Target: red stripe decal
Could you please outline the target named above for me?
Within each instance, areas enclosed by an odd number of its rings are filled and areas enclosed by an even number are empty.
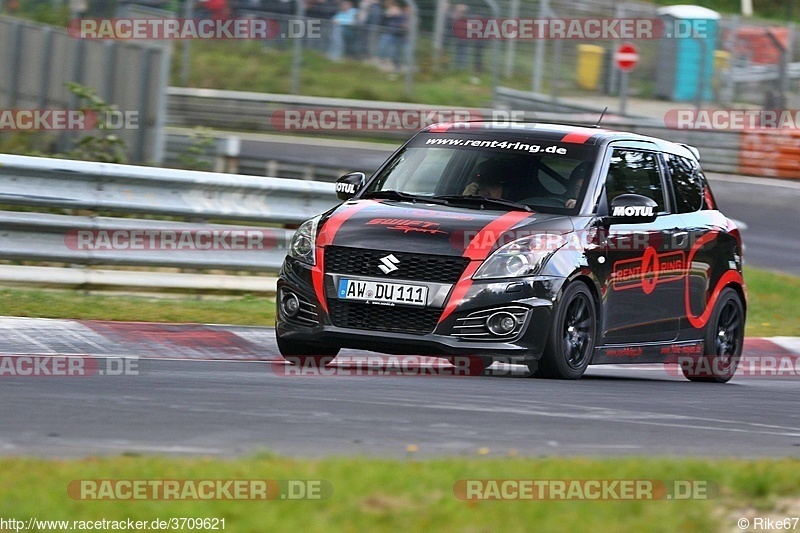
[[[581,144],[584,143],[598,132],[598,130],[592,129],[590,130],[576,130],[569,133],[562,138],[561,142]]]
[[[346,220],[364,208],[374,204],[374,201],[361,201],[361,202],[345,210],[337,212],[326,221],[317,236],[316,254],[316,265],[312,267],[311,277],[316,297],[326,314],[328,310],[324,289],[324,247],[331,244],[336,234]]]
[[[460,304],[472,284],[472,276],[493,250],[494,245],[505,232],[513,227],[522,220],[528,217],[533,213],[518,211],[514,211],[505,214],[486,225],[470,242],[463,255],[471,260],[461,277],[453,289],[447,304],[440,318],[439,323],[445,320]]]
[[[700,329],[706,326],[709,320],[717,299],[722,290],[730,283],[736,283],[744,289],[744,281],[740,273],[734,270],[729,270],[722,275],[713,290],[707,302],[704,312],[699,316],[694,316],[691,309],[690,302],[690,293],[689,272],[695,255],[698,250],[708,242],[713,240],[718,236],[719,231],[711,231],[700,238],[696,242],[689,253],[687,260],[687,278],[685,284],[685,310],[687,318],[693,327]]]
[[[432,125],[428,128],[428,132],[435,133],[444,133],[448,131],[453,127],[453,123],[441,123]]]

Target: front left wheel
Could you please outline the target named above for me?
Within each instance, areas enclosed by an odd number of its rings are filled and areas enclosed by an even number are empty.
[[[562,379],[578,379],[583,375],[591,360],[595,345],[597,322],[597,310],[590,290],[584,283],[577,281],[567,286],[563,293],[555,311],[549,336],[543,355],[533,376]]]

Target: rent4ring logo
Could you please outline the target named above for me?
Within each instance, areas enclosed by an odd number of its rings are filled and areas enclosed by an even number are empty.
[[[681,251],[670,252],[658,254],[653,247],[648,247],[642,257],[618,261],[613,265],[612,280],[614,290],[621,290],[641,287],[646,294],[652,293],[657,284],[682,279],[685,274],[686,262],[685,253]]]

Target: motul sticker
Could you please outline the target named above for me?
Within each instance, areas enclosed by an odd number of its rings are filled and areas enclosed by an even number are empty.
[[[622,216],[631,217],[638,216],[642,217],[647,216],[652,216],[654,215],[652,206],[615,206],[613,209],[612,216]]]
[[[337,193],[354,194],[356,193],[356,188],[355,184],[342,182],[340,183],[336,183],[335,190]]]

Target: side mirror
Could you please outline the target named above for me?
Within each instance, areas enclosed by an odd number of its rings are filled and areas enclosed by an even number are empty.
[[[634,194],[622,194],[613,199],[610,206],[610,212],[607,221],[610,224],[632,224],[653,222],[657,216],[657,203],[652,199],[642,195]]]
[[[336,182],[335,188],[338,199],[345,201],[350,199],[364,186],[366,179],[365,174],[361,172],[353,172],[340,177]]]

